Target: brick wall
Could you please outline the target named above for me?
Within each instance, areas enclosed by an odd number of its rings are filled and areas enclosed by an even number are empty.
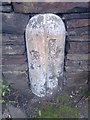
[[[89,49],[88,49],[90,45],[89,36],[88,32],[90,24],[89,21],[89,15],[88,3],[70,3],[64,2],[60,3],[33,3],[13,2],[15,3],[8,2],[4,2],[3,1],[2,6],[0,2],[0,15],[2,12],[2,70],[4,79],[9,81],[15,84],[12,84],[12,86],[20,90],[22,89],[23,90],[28,88],[28,83],[27,85],[28,79],[28,75],[27,58],[25,42],[25,29],[28,22],[30,18],[36,14],[43,13],[54,13],[61,17],[65,24],[67,32],[66,42],[65,53],[65,80],[65,86],[69,88],[74,87],[79,87],[83,85],[86,85],[88,80],[88,72],[90,71],[88,66],[89,56]]]

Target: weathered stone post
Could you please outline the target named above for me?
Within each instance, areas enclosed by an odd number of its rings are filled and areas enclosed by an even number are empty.
[[[62,76],[64,63],[64,56],[65,38],[65,28],[64,24],[62,20],[59,16],[52,14],[40,14],[31,18],[26,28],[26,41],[28,58],[29,74],[30,81],[31,85],[32,92],[38,96],[41,97],[45,96],[49,94],[52,94],[55,88],[56,89],[58,86],[58,77]]]

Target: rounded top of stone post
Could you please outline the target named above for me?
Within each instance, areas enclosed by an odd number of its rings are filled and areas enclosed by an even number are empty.
[[[26,31],[32,29],[36,28],[35,29],[40,28],[40,26],[42,26],[48,23],[49,24],[50,23],[51,24],[52,22],[52,27],[54,23],[55,24],[57,25],[55,26],[60,29],[57,30],[63,34],[66,34],[65,30],[65,26],[63,20],[57,15],[51,13],[47,13],[45,14],[39,14],[32,17],[29,21],[26,28]],[[59,27],[57,27],[57,26],[58,26]]]

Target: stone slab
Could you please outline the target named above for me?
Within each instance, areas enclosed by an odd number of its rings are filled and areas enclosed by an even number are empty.
[[[72,66],[65,66],[65,71],[68,72],[75,72],[86,71],[86,72],[90,71],[90,69],[88,69],[88,65],[84,66],[76,66],[78,67]]]
[[[12,6],[10,5],[6,6],[0,6],[0,12],[4,12],[9,13],[13,11]]]
[[[2,72],[3,74],[3,79],[8,82],[11,86],[13,88],[16,90],[23,92],[28,89],[29,89],[28,82],[28,76],[26,72],[24,71],[19,71],[21,72],[16,71],[14,72]]]
[[[24,35],[10,34],[2,34],[2,45],[5,45],[3,46],[8,45],[20,45],[21,47],[21,45],[25,46],[24,37]]]
[[[90,37],[87,33],[87,35],[83,35],[77,36],[78,35],[73,36],[69,36],[67,37],[67,41],[72,42],[89,42],[90,41]]]
[[[90,54],[67,54],[66,59],[69,60],[73,60],[77,61],[82,60],[90,60]]]
[[[81,54],[88,54],[90,52],[89,49],[90,43],[88,42],[69,42],[69,46],[70,44],[69,48],[70,47],[68,51],[69,54],[76,54],[74,53]]]
[[[66,60],[65,62],[65,66],[76,66],[76,67],[80,65],[83,66],[89,65],[88,64],[90,61],[88,60],[79,61],[71,60]]]
[[[79,19],[75,20],[77,19],[71,19],[73,20],[68,20],[67,23],[67,28],[73,28],[82,27],[89,26],[90,25],[89,21],[90,19]]]
[[[23,63],[25,64],[19,65],[20,64],[16,65],[18,64],[10,65],[2,65],[2,72],[5,73],[13,73],[18,72],[19,73],[26,72],[28,69],[27,64]]]
[[[2,56],[2,64],[4,65],[17,64],[25,64],[26,60],[26,56],[24,55],[4,55],[6,56]]]
[[[11,4],[11,0],[5,0],[7,1],[2,0],[4,1],[1,0],[0,3],[0,5],[4,6],[9,5]]]
[[[11,105],[10,107],[9,105],[9,111],[13,119],[14,118],[18,118],[16,119],[21,118],[23,119],[24,118],[25,119],[27,117],[25,113],[19,108],[17,108]]]
[[[0,118],[1,120],[3,116],[2,115],[2,103],[0,103]],[[0,99],[2,99],[1,96]]]
[[[2,117],[4,119],[9,117],[10,115],[9,111],[7,110],[9,109],[5,109],[3,114]]]
[[[66,85],[70,87],[73,86],[77,86],[86,84],[88,80],[88,72],[78,71],[77,72],[69,73],[66,72],[65,77],[66,75]]]
[[[6,33],[9,34],[7,33],[14,34],[24,34],[26,26],[29,20],[29,15],[18,14],[12,13],[2,13],[2,33]]]
[[[67,32],[68,36],[76,36],[74,37],[78,36],[76,37],[80,36],[78,37],[83,36],[90,34],[87,32],[89,31],[89,27],[81,27],[79,28],[73,28],[69,29],[68,27]]]
[[[25,48],[23,44],[23,46],[17,45],[5,45],[7,46],[2,46],[2,54],[5,55],[23,55],[25,52]]]
[[[63,19],[67,20],[78,19],[86,19],[90,18],[90,17],[89,13],[70,13],[72,14],[67,15],[69,14],[64,14],[63,17]]]
[[[89,69],[88,66],[89,68],[88,60],[86,61],[80,61],[70,60],[66,60],[65,65],[65,71],[68,72],[73,72],[71,73],[81,71],[87,71],[88,73]]]
[[[88,10],[88,3],[83,2],[79,3],[81,2],[74,2],[76,3],[70,2],[40,2],[42,3],[36,2],[13,2],[13,7],[15,12],[22,13],[51,13],[49,12],[54,13],[69,13],[76,12],[74,13],[81,12],[87,12]]]

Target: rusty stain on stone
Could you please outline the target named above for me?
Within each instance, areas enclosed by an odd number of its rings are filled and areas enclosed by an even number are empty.
[[[33,93],[40,97],[43,97],[48,95],[53,94],[54,90],[57,89],[58,85],[58,78],[61,78],[62,74],[63,74],[64,58],[65,37],[65,28],[64,24],[62,20],[59,16],[52,14],[40,14],[31,18],[27,26],[26,31],[26,41],[28,58],[29,74],[30,84],[31,82],[31,88]]]

